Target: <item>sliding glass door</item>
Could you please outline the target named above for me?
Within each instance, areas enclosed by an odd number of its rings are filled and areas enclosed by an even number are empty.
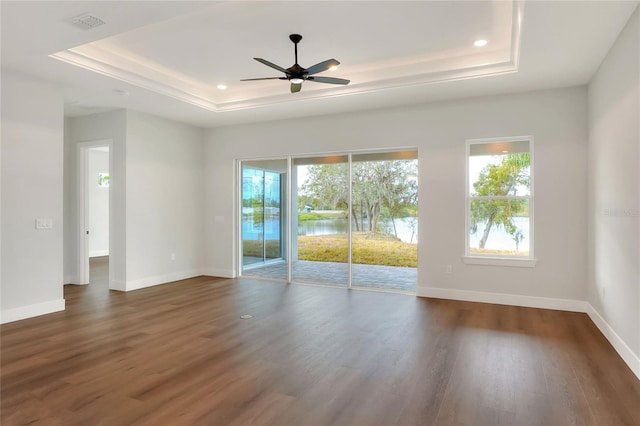
[[[411,292],[415,291],[417,280],[417,198],[418,194],[417,167],[417,151],[398,151],[393,152],[354,154],[352,158],[352,221],[353,225],[352,242],[352,286],[359,287]]]
[[[292,281],[319,283],[348,287],[349,267],[349,214],[348,210],[349,188],[348,155],[336,155],[299,158],[294,158],[292,174],[295,178],[294,194],[292,194],[294,217],[292,221]]]
[[[242,267],[244,271],[271,263],[284,263],[285,258],[286,226],[286,178],[287,160],[265,160],[241,162],[242,187],[241,192],[242,205],[241,216],[242,254]],[[262,275],[258,269],[256,275],[270,278],[287,279],[286,264],[267,273]]]
[[[418,163],[416,150],[296,157],[279,160],[241,161],[242,188],[242,275],[291,281],[406,292],[415,292],[417,280],[417,229]]]

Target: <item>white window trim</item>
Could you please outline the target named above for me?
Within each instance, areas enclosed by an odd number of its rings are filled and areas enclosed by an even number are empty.
[[[509,137],[474,139],[470,139],[466,141],[465,176],[465,254],[462,258],[463,263],[471,265],[503,266],[514,267],[536,267],[537,261],[534,255],[535,246],[534,237],[534,181],[534,170],[535,166],[534,157],[534,140],[533,136],[520,136],[518,137]],[[529,256],[480,255],[470,253],[470,234],[469,236],[470,223],[469,219],[470,213],[469,209],[471,201],[469,179],[469,162],[471,145],[500,142],[516,142],[525,140],[529,142],[530,166],[530,192],[528,197],[522,196],[506,197],[502,196],[490,197],[486,199],[529,199]]]
[[[537,259],[525,257],[520,258],[512,257],[502,257],[485,255],[487,256],[463,256],[462,260],[464,264],[475,265],[496,266],[519,267],[529,267],[531,268],[535,267],[537,263]]]

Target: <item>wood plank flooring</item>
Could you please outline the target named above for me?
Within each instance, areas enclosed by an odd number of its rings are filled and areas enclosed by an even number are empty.
[[[1,422],[2,426],[31,424],[62,425],[440,425],[640,425],[640,383],[585,314],[474,303],[417,298],[411,296],[267,282],[200,277],[128,293],[107,291],[104,262],[93,265],[90,286],[65,286],[66,311],[1,326]],[[253,319],[239,319],[249,313]]]

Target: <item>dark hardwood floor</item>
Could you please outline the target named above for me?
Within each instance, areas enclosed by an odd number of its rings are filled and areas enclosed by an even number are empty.
[[[66,311],[1,326],[1,425],[45,424],[76,425],[181,425],[185,424],[224,425],[596,425],[640,425],[640,383],[585,314],[420,298],[410,296],[256,281],[201,277],[127,293],[107,290],[105,258],[93,263],[90,286],[65,286]],[[242,314],[252,314],[253,319],[239,319]]]

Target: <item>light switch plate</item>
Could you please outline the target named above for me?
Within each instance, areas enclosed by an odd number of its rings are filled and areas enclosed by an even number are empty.
[[[53,222],[51,218],[39,218],[37,219],[36,220],[36,229],[44,230],[47,229],[52,229],[53,227]]]

